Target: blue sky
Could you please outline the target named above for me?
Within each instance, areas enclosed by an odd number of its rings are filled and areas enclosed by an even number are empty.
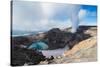
[[[92,20],[96,20],[97,16],[96,14],[97,12],[97,7],[92,5],[81,5],[81,9],[83,9],[87,11],[87,17],[86,15],[85,20],[90,20],[88,19]],[[66,20],[67,16],[67,15],[63,13],[63,14],[58,15],[60,16],[54,16],[54,19],[65,20]]]
[[[97,6],[87,5],[83,5],[81,9],[83,9],[87,10],[87,14],[85,18],[84,17],[84,21],[88,22],[88,24],[92,25],[96,25],[97,23]]]
[[[97,7],[92,5],[75,5],[69,4],[55,3],[48,3],[36,2],[20,1],[14,1],[13,4],[13,23],[12,21],[13,25],[13,30],[31,31],[35,31],[48,30],[52,28],[57,27],[62,28],[60,29],[66,28],[71,26],[70,15],[76,12],[78,12],[79,20],[79,25],[97,25]],[[71,9],[71,6],[75,6],[75,9]],[[80,9],[79,11],[77,7],[81,8]],[[42,6],[40,5],[43,4]],[[49,6],[47,5],[49,4]],[[43,10],[44,8],[44,12]],[[45,6],[46,5],[48,6]]]

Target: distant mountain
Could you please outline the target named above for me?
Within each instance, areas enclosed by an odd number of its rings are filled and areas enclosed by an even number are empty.
[[[45,31],[26,31],[14,30],[15,31],[11,31],[11,36],[20,36],[29,35],[33,35],[44,32]]]

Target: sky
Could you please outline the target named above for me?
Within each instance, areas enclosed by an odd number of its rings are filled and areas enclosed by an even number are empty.
[[[72,22],[71,24],[70,15],[71,15],[75,13],[77,13],[77,14],[79,18],[79,25],[97,25],[97,7],[92,5],[77,5],[73,4],[59,3],[46,3],[42,2],[26,1],[13,1],[12,8],[12,30],[28,31],[37,31],[48,30],[52,28],[59,28],[63,29],[71,26]]]

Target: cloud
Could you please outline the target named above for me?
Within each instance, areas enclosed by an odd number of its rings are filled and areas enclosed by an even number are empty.
[[[97,15],[97,12],[95,11],[90,11],[85,9],[81,9],[79,13],[80,25],[89,25],[94,26],[92,25],[97,25],[97,17],[96,19]]]
[[[81,21],[85,18],[87,14],[87,10],[83,9],[82,8],[79,12],[79,21]]]
[[[52,19],[55,17],[57,16],[55,15],[63,17],[64,14],[67,15],[73,10],[69,9],[73,7],[73,5],[59,4],[46,3],[34,2],[18,1],[14,1],[13,4],[13,30],[29,30],[27,31],[34,30],[42,30],[51,29],[49,28],[57,27],[61,28],[69,26],[67,21],[68,21],[67,17],[66,20],[62,21],[60,21],[62,20],[58,18],[56,19]],[[67,10],[68,9],[70,10]]]
[[[69,15],[73,15],[75,12],[77,15],[77,11],[79,11],[80,7],[80,5],[67,4],[51,3],[34,2],[30,1],[32,2],[28,1],[13,1],[13,30],[18,30],[31,31],[35,31],[46,30],[56,27],[63,29],[62,28],[70,27],[71,26],[71,22],[69,18],[67,18],[71,16]],[[81,20],[88,14],[86,13],[90,14],[92,13],[90,13],[85,10],[81,9],[79,13],[79,18],[80,16]],[[95,14],[96,13],[92,14],[95,15]],[[77,9],[75,8],[78,7]],[[77,10],[76,12],[74,11]],[[75,9],[72,9],[73,8]],[[63,19],[65,20],[62,20]]]
[[[33,28],[32,25],[32,24],[38,25],[35,23],[33,23],[42,18],[42,13],[40,12],[41,10],[39,2],[35,2],[23,1],[13,1],[13,30],[23,30],[27,29],[25,30]],[[34,26],[35,25],[33,25],[33,26]]]

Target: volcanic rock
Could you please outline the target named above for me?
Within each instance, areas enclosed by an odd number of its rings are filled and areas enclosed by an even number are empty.
[[[74,33],[63,31],[58,28],[54,28],[50,30],[49,30],[46,35],[45,37],[47,38],[45,39],[49,47],[49,49],[52,49],[50,50],[54,49],[63,48],[67,45],[69,48],[70,49],[76,44],[79,42],[88,38],[92,36],[88,34],[85,34],[82,30],[81,32],[79,31],[75,33]],[[81,29],[80,28],[80,30],[81,30]]]
[[[45,34],[43,33],[39,33],[41,34],[31,35],[19,36],[14,36],[16,37],[12,36],[11,37],[11,42],[12,46],[18,45],[16,46],[20,45],[18,46],[23,45],[25,45],[23,46],[29,47],[32,43],[43,40],[45,36]]]
[[[47,63],[52,64],[55,63],[66,63],[75,62],[88,61],[92,61],[96,60],[96,53],[97,45],[96,47],[97,36],[96,38],[97,34],[97,29],[96,29],[97,27],[84,26],[80,26],[77,32],[76,33],[72,33],[71,34],[70,29],[61,30],[58,28],[54,28],[45,33],[41,35],[41,34],[33,36],[34,35],[28,36],[22,36],[16,37],[12,37],[12,41],[11,44],[12,42],[11,52],[12,50],[11,55],[11,65],[16,66],[21,66],[25,64],[31,64],[33,65],[38,64],[43,61],[43,64],[47,64]],[[37,41],[42,41],[46,43],[49,47],[48,49],[53,50],[53,49],[64,48],[66,46],[70,47],[69,48],[69,51],[66,51],[62,57],[58,59],[57,57],[57,59],[53,58],[52,60],[49,60],[47,61],[45,57],[42,53],[34,49],[27,49],[28,46],[34,42],[36,42]],[[45,59],[46,61],[44,61]],[[50,63],[49,63],[49,62],[50,61]]]
[[[74,42],[70,42],[70,44],[73,43],[75,44],[76,45],[74,45],[72,49],[68,50],[65,51],[63,55],[59,58],[54,58],[51,62],[50,60],[51,63],[49,64],[60,64],[71,63],[75,63],[79,62],[77,63],[82,62],[92,62],[97,61],[97,27],[95,26],[82,26],[78,28],[80,28],[80,32],[79,29],[77,33],[76,31],[77,35],[78,36],[75,36],[79,38],[84,40],[76,41],[79,43],[76,43],[76,44]],[[84,36],[86,35],[90,35],[90,37]],[[45,63],[42,64],[45,64],[48,62],[46,60]],[[77,38],[74,40],[73,41],[77,40]],[[65,30],[64,30],[65,32],[67,31]]]
[[[44,61],[45,60],[45,56],[42,56],[44,55],[40,52],[34,49],[20,48],[22,47],[16,46],[14,47],[12,47],[11,58],[11,65],[14,66],[23,66],[25,64],[31,65],[35,65],[40,63],[40,61]]]

